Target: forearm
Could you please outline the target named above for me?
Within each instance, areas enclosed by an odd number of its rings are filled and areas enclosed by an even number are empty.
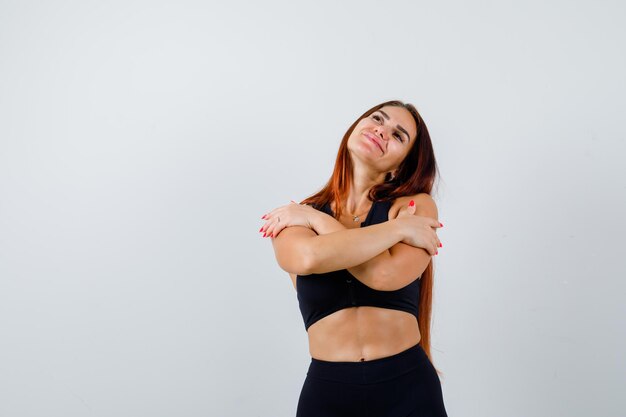
[[[319,235],[323,235],[338,231],[345,230],[349,230],[345,226],[332,216],[328,214],[321,212],[317,212],[315,216],[310,216],[310,223],[314,231]]]
[[[324,225],[316,224],[319,235],[310,239],[309,256],[311,273],[323,273],[343,269],[354,270],[363,276],[354,275],[366,284],[374,277],[368,277],[362,265],[376,257],[397,243],[404,239],[393,220],[360,228],[348,229],[335,220],[336,224],[326,220]]]
[[[380,252],[376,254],[372,257],[357,265],[347,268],[348,272],[362,282],[371,287],[376,287],[376,280],[380,278],[379,266],[389,261],[391,254],[387,247]],[[319,235],[323,235],[339,231],[348,230],[344,225],[332,216],[322,212],[318,212],[311,220],[311,224],[314,231]]]

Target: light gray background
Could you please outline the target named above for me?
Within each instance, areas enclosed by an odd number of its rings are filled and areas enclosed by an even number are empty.
[[[1,1],[0,10],[0,416],[112,416],[293,416],[309,361],[307,339],[291,280],[277,265],[270,242],[258,233],[263,213],[316,192],[329,178],[341,136],[358,115],[376,103],[395,98],[415,103],[429,127],[442,176],[435,197],[444,227],[439,233],[444,246],[436,259],[432,349],[450,416],[623,416],[625,379],[624,236],[626,232],[625,130],[625,6],[620,1],[414,2],[167,2]]]

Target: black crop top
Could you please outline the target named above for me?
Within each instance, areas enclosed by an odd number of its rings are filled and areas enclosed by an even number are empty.
[[[417,318],[421,279],[416,279],[404,287],[393,291],[379,291],[365,285],[357,279],[345,269],[326,273],[297,276],[296,287],[299,307],[303,317],[306,330],[317,321],[337,311],[354,306],[372,306],[405,311],[411,313]],[[388,221],[388,212],[391,205],[390,201],[373,203],[364,222],[359,227],[363,227]],[[332,210],[327,202],[320,210],[332,216]]]

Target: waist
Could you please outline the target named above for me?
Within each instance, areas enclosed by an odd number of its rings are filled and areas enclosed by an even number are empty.
[[[327,361],[358,361],[362,359],[369,360],[392,355],[418,343],[422,338],[416,318],[410,313],[394,310],[383,309],[372,307],[356,307],[337,312],[315,323],[308,329],[309,349],[311,357]]]
[[[417,344],[391,356],[365,361],[352,362],[350,361],[337,361],[339,362],[328,361],[312,358],[307,374],[308,377],[329,381],[345,383],[362,384],[369,384],[376,383],[396,378],[401,375],[429,365],[430,361],[422,347]]]

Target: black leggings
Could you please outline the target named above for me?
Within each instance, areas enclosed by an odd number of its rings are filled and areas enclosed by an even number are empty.
[[[448,417],[444,405],[441,384],[436,371],[422,347],[418,344],[408,349],[392,356],[361,362],[330,362],[312,358],[298,402],[296,417]]]

